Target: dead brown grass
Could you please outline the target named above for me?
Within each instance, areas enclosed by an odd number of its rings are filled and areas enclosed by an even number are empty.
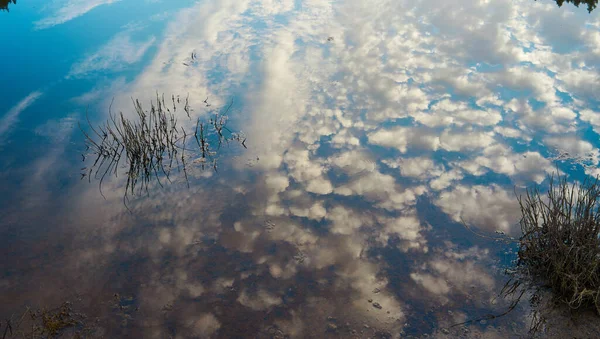
[[[528,190],[525,196],[518,197],[523,219],[520,223],[523,235],[520,240],[519,265],[532,277],[551,289],[553,296],[559,301],[574,309],[594,307],[600,315],[600,188],[598,179],[586,181],[580,184],[568,184],[566,177],[557,175],[550,178],[550,185],[546,194],[541,194],[538,187]]]

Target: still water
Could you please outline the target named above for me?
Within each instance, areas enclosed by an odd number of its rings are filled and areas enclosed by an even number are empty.
[[[575,181],[598,175],[600,119],[600,19],[599,12],[546,0],[419,0],[199,0],[21,0],[0,2],[0,217],[0,318],[14,318],[26,309],[53,308],[68,300],[85,317],[86,337],[176,338],[209,337],[285,338],[434,336],[503,338],[526,335],[532,312],[525,301],[504,317],[457,326],[452,325],[505,311],[511,302],[498,297],[515,256],[520,213],[516,197],[524,188],[547,183],[547,175],[558,169]],[[184,155],[187,166],[175,165],[168,179],[160,172],[145,188],[125,197],[127,171],[125,159],[105,177],[88,171],[95,164],[83,136],[118,112],[135,119],[132,98],[148,108],[157,95],[182,106],[170,110],[180,128],[195,131],[199,120],[210,121],[219,113],[237,140],[214,145],[208,160],[191,151]]]

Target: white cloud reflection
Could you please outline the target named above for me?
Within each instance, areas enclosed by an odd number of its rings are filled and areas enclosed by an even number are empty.
[[[8,111],[4,114],[0,120],[0,140],[11,128],[17,121],[20,114],[24,111],[38,99],[42,94],[42,92],[36,91],[31,93]]]
[[[597,147],[574,132],[587,121],[596,127],[595,112],[584,108],[595,96],[588,90],[598,73],[593,65],[584,62],[595,57],[559,44],[581,41],[580,31],[590,27],[569,19],[569,29],[563,31],[566,40],[546,25],[556,12],[536,3],[505,1],[466,3],[462,1],[410,1],[366,3],[352,0],[336,3],[315,0],[303,3],[298,12],[291,1],[235,2],[203,2],[183,12],[168,31],[152,64],[128,86],[127,96],[165,90],[188,92],[201,100],[207,95],[220,104],[238,86],[245,86],[244,129],[259,161],[251,168],[236,166],[237,171],[252,171],[261,178],[239,192],[252,202],[221,239],[227,248],[251,257],[255,268],[230,279],[241,285],[236,302],[256,312],[285,306],[284,282],[306,272],[321,272],[334,266],[333,291],[349,291],[352,309],[368,319],[385,319],[387,315],[364,301],[371,298],[398,320],[406,319],[403,297],[388,289],[388,281],[382,273],[384,263],[364,255],[371,250],[391,246],[399,253],[417,253],[424,258],[410,266],[409,280],[427,293],[419,298],[449,302],[458,295],[467,296],[476,288],[488,299],[497,284],[483,262],[490,259],[487,249],[443,249],[427,240],[427,234],[444,225],[428,225],[418,218],[417,198],[424,196],[455,222],[490,231],[514,232],[519,212],[511,186],[472,184],[472,179],[494,173],[519,184],[541,183],[554,166],[542,151],[519,147],[536,142],[578,153],[594,151]],[[197,236],[192,232],[163,229],[160,234],[161,243],[172,243],[177,254]],[[278,321],[288,332],[308,335],[302,308],[296,308],[293,322]],[[198,62],[186,68],[180,64],[194,50],[199,54]],[[206,75],[216,68],[227,81],[214,83]],[[248,278],[268,276],[253,282],[252,290],[242,284]],[[565,62],[568,53],[575,53],[580,63]],[[567,103],[557,91],[566,92],[576,100]],[[275,21],[273,14],[285,15],[285,25]],[[278,244],[276,252],[264,251],[272,243]],[[268,279],[276,279],[282,286],[272,288]],[[316,222],[326,229],[325,234],[314,229]],[[346,202],[358,197],[362,205]],[[256,190],[259,198],[244,195]]]
[[[125,31],[118,34],[103,46],[96,52],[90,55],[83,60],[72,67],[68,75],[70,77],[89,75],[89,73],[108,70],[113,71],[123,70],[125,66],[139,62],[156,40],[154,36],[147,37],[142,41],[132,41],[132,31]]]
[[[121,1],[122,0],[55,0],[46,8],[52,11],[52,13],[46,17],[34,23],[35,29],[45,29],[68,22],[87,13],[97,7],[102,5],[111,4]]]

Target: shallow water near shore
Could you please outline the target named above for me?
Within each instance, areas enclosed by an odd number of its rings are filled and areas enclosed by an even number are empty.
[[[66,301],[86,319],[70,331],[85,330],[86,337],[184,338],[391,337],[415,336],[501,338],[526,336],[532,320],[531,305],[525,300],[503,317],[481,321],[486,315],[505,313],[512,300],[498,296],[516,259],[520,212],[516,196],[535,184],[546,185],[548,175],[558,170],[574,182],[598,175],[600,119],[600,18],[598,12],[550,1],[500,0],[490,1],[226,0],[57,0],[48,2],[19,0],[0,12],[0,76],[0,319],[15,318],[27,309],[57,308]],[[180,130],[197,131],[198,121],[214,122],[217,115],[236,138],[211,145],[210,160],[197,148],[184,151],[185,166],[176,162],[168,176],[156,171],[145,189],[125,197],[128,168],[124,157],[113,175],[95,174],[84,134],[105,123],[113,111],[135,121],[134,99],[148,110],[158,97],[164,96]],[[571,323],[548,330],[549,335],[577,331]],[[190,111],[182,109],[188,98]]]

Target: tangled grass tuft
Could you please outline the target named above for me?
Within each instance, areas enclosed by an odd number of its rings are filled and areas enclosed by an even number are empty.
[[[528,190],[526,195],[518,198],[522,215],[520,223],[523,235],[520,240],[519,263],[531,276],[550,288],[557,300],[565,303],[573,309],[593,307],[600,315],[600,180],[588,180],[580,184],[569,184],[564,176],[551,176],[549,189],[546,194],[541,194],[538,187]]]
[[[130,196],[141,195],[144,191],[148,193],[150,184],[155,178],[161,187],[161,177],[170,182],[173,168],[183,172],[188,188],[187,161],[191,160],[194,164],[199,164],[203,171],[206,164],[212,163],[211,167],[217,170],[217,153],[224,143],[235,142],[246,148],[246,140],[243,134],[234,132],[227,127],[228,117],[233,101],[223,110],[210,110],[209,121],[203,121],[197,116],[194,130],[187,130],[178,124],[175,113],[181,97],[171,96],[172,105],[157,93],[155,101],[151,101],[149,110],[143,108],[139,100],[132,100],[135,112],[131,120],[122,113],[114,114],[112,110],[112,102],[109,108],[109,120],[95,127],[88,118],[89,132],[80,125],[86,141],[86,153],[82,154],[82,162],[89,157],[95,159],[90,166],[82,168],[81,178],[87,177],[90,182],[92,178],[99,179],[99,189],[102,196],[102,184],[107,175],[118,176],[120,168],[125,168],[126,181],[125,185],[124,204]],[[188,119],[192,122],[191,110],[186,96],[183,110]]]

